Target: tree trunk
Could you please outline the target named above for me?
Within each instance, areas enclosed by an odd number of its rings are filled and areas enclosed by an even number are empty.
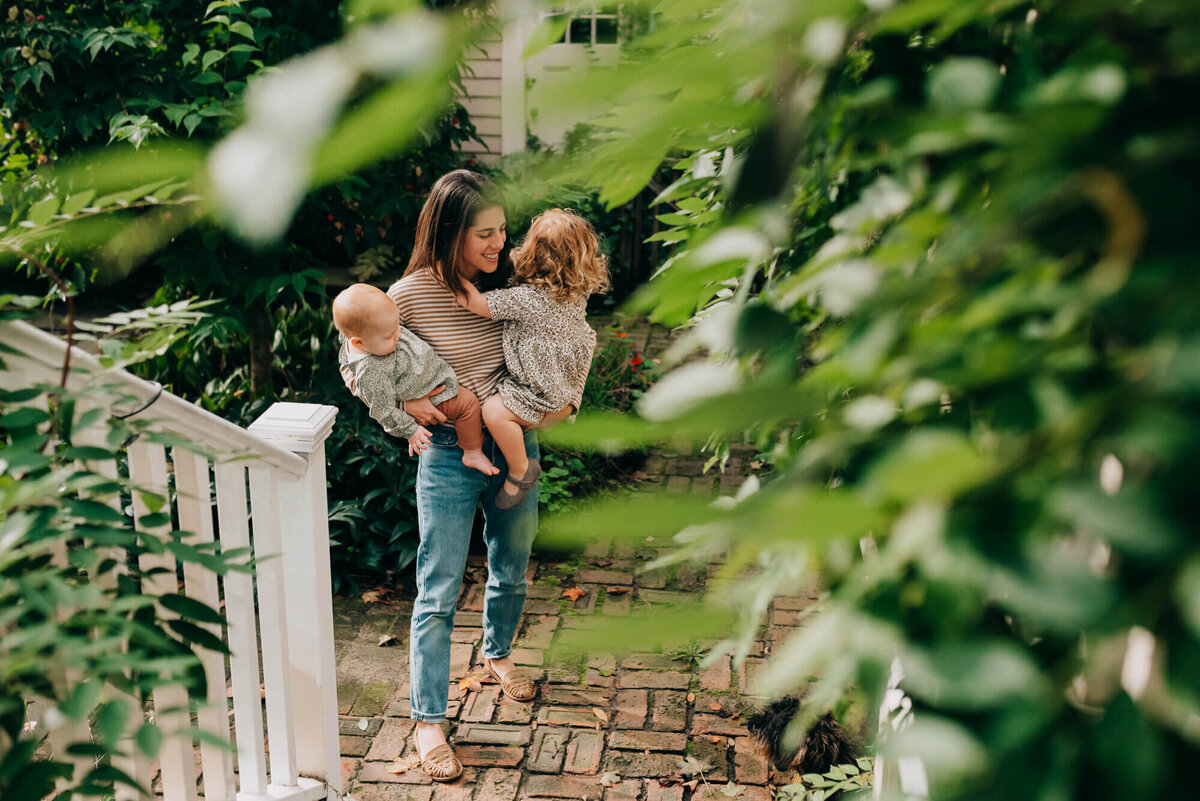
[[[270,314],[266,302],[262,299],[250,311],[247,322],[250,348],[250,373],[251,389],[256,398],[266,393],[273,395],[273,385],[271,375],[272,354],[271,350],[272,332],[270,321]]]

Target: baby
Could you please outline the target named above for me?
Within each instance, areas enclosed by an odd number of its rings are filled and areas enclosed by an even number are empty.
[[[422,398],[441,385],[446,389],[430,399],[454,425],[463,454],[463,464],[491,476],[499,472],[482,451],[481,409],[477,398],[469,389],[460,386],[452,369],[427,343],[399,324],[399,314],[395,304],[381,289],[360,282],[345,289],[334,299],[333,321],[340,334],[339,365],[353,376],[350,384],[355,395],[367,405],[371,417],[380,423],[388,434],[409,439],[409,456],[421,453],[429,446],[430,433],[404,411],[403,401]]]

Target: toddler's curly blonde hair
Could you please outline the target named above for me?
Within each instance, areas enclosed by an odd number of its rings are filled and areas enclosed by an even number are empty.
[[[592,294],[607,291],[610,287],[606,255],[601,252],[597,235],[591,223],[573,211],[553,207],[534,218],[522,245],[513,252],[513,282],[544,288],[559,302],[581,303]]]

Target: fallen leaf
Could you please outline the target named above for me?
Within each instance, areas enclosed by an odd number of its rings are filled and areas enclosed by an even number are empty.
[[[612,560],[608,559],[598,558],[590,560],[591,564],[595,567],[608,567],[612,565]]]
[[[393,594],[394,590],[387,587],[380,586],[362,593],[361,597],[364,603],[371,604],[380,604],[387,605],[391,602],[386,600],[386,596]]]
[[[694,790],[697,786],[700,780],[694,779],[688,781],[682,782],[680,786],[690,789]]]
[[[480,691],[482,688],[482,684],[485,680],[490,679],[490,676],[475,674],[469,674],[458,681],[458,685],[461,691]]]
[[[685,759],[676,760],[682,774],[686,776],[701,774],[711,769],[712,765],[706,761],[699,760],[689,754]]]
[[[712,702],[708,705],[710,710],[715,711],[722,711],[722,705],[717,702]]]
[[[716,745],[720,746],[723,742],[723,738],[715,735],[711,737],[711,742]]]
[[[744,786],[738,785],[731,781],[729,781],[721,791],[724,796],[731,798],[738,797],[745,793],[747,788]]]
[[[586,591],[578,587],[573,587],[563,591],[561,597],[570,599],[573,602],[577,601],[581,597],[582,597],[588,593]]]
[[[364,731],[368,729],[369,723],[367,719],[361,718],[357,725],[359,730]]]
[[[689,692],[686,697],[686,700],[690,703],[694,702],[696,697],[694,693],[693,692]]]
[[[610,787],[621,780],[621,776],[619,774],[610,771],[603,774],[601,778],[601,784],[605,787]]]
[[[606,593],[609,595],[622,595],[630,592],[631,588],[627,586],[606,586]]]
[[[604,710],[598,707],[593,707],[592,710],[593,714],[603,723],[608,723],[609,717],[608,713]]]
[[[397,638],[391,635],[385,635],[380,636],[378,644],[379,647],[387,647],[395,644],[398,642]]]

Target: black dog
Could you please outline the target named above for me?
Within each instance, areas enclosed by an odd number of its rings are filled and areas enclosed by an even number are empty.
[[[835,765],[848,763],[853,760],[855,748],[849,736],[832,715],[827,713],[815,721],[797,748],[784,750],[782,743],[784,734],[799,708],[800,699],[794,696],[787,696],[772,703],[749,718],[746,726],[762,747],[778,772],[795,768],[802,773],[824,774]]]

